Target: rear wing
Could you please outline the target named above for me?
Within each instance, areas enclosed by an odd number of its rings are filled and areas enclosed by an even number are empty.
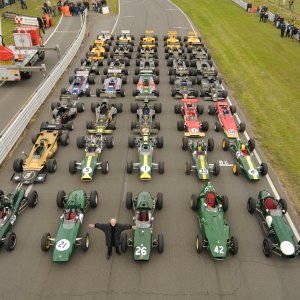
[[[138,95],[140,96],[136,96],[135,99],[138,100],[142,100],[146,103],[150,102],[148,101],[153,101],[157,99],[157,96],[152,95],[154,96]]]
[[[155,33],[154,32],[153,30],[145,30],[145,35],[151,36]]]
[[[121,34],[130,34],[130,30],[121,30]]]
[[[196,32],[188,32],[188,37],[198,37],[198,33]]]
[[[177,31],[168,31],[168,36],[177,36]]]
[[[105,135],[109,135],[113,133],[113,130],[99,128],[97,129],[88,129],[87,132],[91,134],[93,134],[97,136]]]
[[[198,103],[198,99],[194,98],[190,98],[192,99],[182,99],[180,100],[184,103]]]

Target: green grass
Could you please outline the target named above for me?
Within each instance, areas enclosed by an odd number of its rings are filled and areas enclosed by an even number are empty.
[[[300,60],[299,50],[300,44],[292,39],[280,38],[280,31],[270,24],[260,23],[258,17],[249,14],[229,0],[174,0],[191,18],[200,31],[214,58],[228,86],[233,92],[234,97],[243,109],[248,121],[247,127],[251,126],[255,134],[253,137],[259,142],[275,169],[278,177],[287,189],[289,196],[294,203],[298,212],[300,213],[300,203],[297,198],[300,193],[300,137],[299,133],[300,123],[299,97],[300,93],[300,86],[299,82],[300,74],[299,68]]]
[[[0,14],[2,15],[3,13],[8,11],[18,13],[25,16],[32,16],[36,17],[38,16],[42,16],[41,10],[42,6],[45,1],[43,0],[27,0],[26,3],[28,7],[28,9],[24,10],[21,9],[21,7],[20,3],[16,0],[16,3],[12,5],[0,9]],[[13,42],[12,32],[16,25],[14,21],[2,18],[2,29],[4,40],[4,42],[8,45],[12,44]],[[53,18],[54,24],[57,24],[58,20],[61,16],[57,16]],[[54,4],[53,0],[51,4]]]
[[[107,0],[107,1],[110,11],[117,15],[119,12],[119,5],[118,0]]]

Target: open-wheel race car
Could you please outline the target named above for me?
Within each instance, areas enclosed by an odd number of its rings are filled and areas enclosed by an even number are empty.
[[[121,35],[117,35],[117,38],[116,45],[123,44],[129,44],[133,46],[134,46],[134,37],[130,32],[130,30],[121,30]]]
[[[218,101],[215,106],[213,105],[209,105],[208,109],[208,113],[211,115],[216,114],[217,116],[219,121],[215,122],[215,132],[219,132],[222,128],[227,138],[234,139],[238,137],[238,132],[244,132],[246,128],[246,124],[242,121],[238,126],[233,116],[236,112],[236,107],[232,105],[230,105],[225,101]]]
[[[109,32],[110,31],[106,31],[102,30],[100,34],[99,33],[94,41],[94,44],[95,46],[100,45],[111,45],[113,40],[114,40],[114,35]]]
[[[198,92],[194,87],[195,82],[195,78],[194,77],[184,76],[180,76],[174,77],[176,76],[170,76],[169,79],[169,83],[174,85],[171,92],[172,97],[183,99],[192,98],[194,98],[198,96]]]
[[[199,59],[192,59],[190,63],[190,67],[195,67],[195,75],[198,74],[204,76],[216,76],[218,75],[218,71],[213,68],[213,61],[204,59],[203,60]]]
[[[76,74],[69,77],[69,81],[70,85],[68,89],[64,88],[61,88],[61,95],[65,95],[65,94],[69,95],[78,96],[85,96],[90,97],[91,93],[89,85],[95,83],[95,77],[92,75],[90,75],[90,70],[86,69],[87,70],[79,70],[74,73]]]
[[[297,241],[296,237],[291,227],[284,216],[287,211],[287,203],[283,198],[277,199],[270,193],[265,190],[261,190],[258,195],[258,199],[256,199],[249,197],[247,204],[248,213],[252,214],[256,213],[258,219],[262,225],[266,237],[263,241],[263,252],[266,257],[270,257],[273,253],[279,256],[290,258],[292,258],[300,254],[300,241]]]
[[[268,168],[267,164],[263,162],[258,166],[253,162],[252,153],[255,148],[255,140],[250,138],[247,143],[243,143],[240,138],[238,138],[231,140],[224,138],[222,142],[222,147],[224,151],[230,150],[230,151],[238,161],[233,163],[233,173],[237,176],[243,169],[243,172],[249,180],[254,181],[260,180],[261,176],[265,176],[268,172]]]
[[[132,113],[136,113],[138,120],[139,121],[132,121],[131,124],[131,129],[140,128],[141,128],[146,125],[146,124],[151,126],[153,128],[160,129],[160,123],[154,121],[155,115],[157,113],[161,113],[162,109],[162,104],[160,103],[154,103],[154,105],[149,104],[149,99],[145,99],[143,104],[141,105],[140,106],[137,102],[131,103],[131,111]]]
[[[185,44],[186,47],[191,49],[199,46],[200,44],[201,46],[201,36],[199,36],[197,32],[188,32],[188,36],[184,36],[184,40]]]
[[[189,162],[186,162],[185,167],[185,172],[188,176],[193,171],[195,172],[199,180],[206,181],[210,179],[210,172],[217,176],[219,175],[220,169],[219,163],[209,164],[207,156],[207,151],[213,151],[214,147],[214,140],[210,137],[207,142],[203,140],[197,140],[193,141],[188,139],[187,137],[183,137],[182,142],[182,149],[192,151],[193,165]]]
[[[140,71],[140,74],[133,77],[133,83],[138,85],[134,88],[133,92],[133,96],[143,99],[148,97],[159,96],[159,92],[156,88],[156,84],[159,84],[159,77],[153,74],[153,71],[149,70],[142,70],[144,71]]]
[[[225,217],[225,213],[228,209],[228,200],[227,195],[219,196],[212,184],[208,182],[201,191],[198,196],[194,193],[191,197],[191,208],[198,213],[200,232],[197,236],[196,241],[196,249],[198,253],[201,253],[205,247],[213,259],[222,260],[226,258],[229,252],[233,255],[238,254],[238,241],[236,237],[231,235],[228,223]]]
[[[53,256],[52,258],[53,262],[68,262],[70,259],[76,246],[80,246],[83,251],[87,251],[90,244],[90,240],[88,232],[83,237],[79,237],[81,227],[86,210],[90,207],[92,208],[96,208],[98,204],[98,195],[97,191],[92,191],[89,196],[82,189],[72,190],[67,196],[64,191],[59,191],[57,195],[56,201],[58,208],[63,209],[63,213],[60,219],[59,226],[55,237],[52,237],[50,233],[46,233],[42,236],[41,243],[41,247],[42,251],[47,252],[53,245]]]
[[[26,157],[24,160],[19,158],[15,159],[13,163],[13,169],[15,172],[12,177],[12,181],[21,182],[24,184],[30,184],[44,182],[48,173],[52,173],[56,171],[57,167],[57,163],[55,159],[52,158],[55,154],[57,150],[59,141],[61,145],[65,146],[69,144],[69,135],[62,130],[62,125],[58,124],[50,124],[47,122],[43,122],[41,125],[40,132],[37,134],[33,134],[31,139],[33,144],[33,147],[28,155],[24,153]]]
[[[59,124],[66,124],[66,128],[69,130],[73,130],[73,124],[69,121],[72,119],[76,117],[78,112],[84,112],[85,107],[83,103],[78,101],[78,97],[76,95],[75,97],[70,95],[61,95],[59,100],[66,100],[66,103],[56,102],[52,102],[51,105],[52,114],[53,118],[52,123]]]
[[[168,49],[173,48],[180,48],[184,45],[183,44],[181,41],[181,37],[177,35],[177,32],[175,31],[168,31],[168,34],[164,36],[164,40],[165,52],[168,52]]]
[[[211,55],[206,48],[202,42],[201,44],[196,47],[190,48],[187,49],[187,52],[190,53],[190,57],[189,55],[190,60],[190,64],[192,67],[196,67],[196,63],[197,61],[200,62],[211,60]]]
[[[127,161],[127,174],[131,174],[134,169],[138,169],[140,174],[140,180],[151,180],[152,176],[152,169],[158,169],[159,174],[164,174],[164,162],[160,161],[157,163],[153,163],[153,152],[155,147],[159,148],[163,148],[163,137],[150,137],[150,131],[149,127],[144,127],[140,129],[144,134],[138,137],[134,136],[130,136],[128,140],[128,146],[131,148],[138,147],[138,152],[139,160],[136,164],[132,161]]]
[[[95,74],[99,75],[100,73],[100,66],[103,66],[103,60],[97,60],[94,54],[91,55],[90,55],[87,57],[89,58],[81,59],[81,65],[82,69],[88,69],[90,74],[94,73]]]
[[[142,48],[140,45],[138,48],[137,57],[137,59],[143,58],[148,59],[152,58],[154,59],[158,59],[158,55],[157,50],[155,47],[151,48],[146,46],[147,47]]]
[[[185,136],[192,137],[201,137],[205,136],[205,132],[207,132],[209,128],[209,125],[207,121],[200,122],[198,119],[198,115],[203,114],[205,108],[201,105],[198,105],[198,99],[182,99],[183,106],[179,104],[175,105],[174,108],[175,113],[183,115],[183,120],[177,121],[177,129],[180,131],[186,130]],[[197,106],[195,108],[195,103]]]
[[[181,58],[175,59],[170,58],[169,60],[168,58],[167,64],[170,68],[169,67],[168,75],[183,76],[192,76],[194,75],[194,71],[193,70],[188,68],[189,66],[189,62]]]
[[[126,252],[128,246],[133,248],[133,257],[135,261],[148,261],[152,252],[152,248],[157,247],[158,253],[162,253],[164,249],[164,241],[163,234],[158,234],[157,238],[154,237],[153,232],[153,228],[154,212],[156,208],[159,210],[163,208],[163,194],[159,192],[156,198],[148,192],[142,191],[135,197],[132,196],[132,192],[127,192],[126,197],[126,205],[127,209],[133,209],[134,213],[134,217],[136,228],[131,238],[127,238],[127,234],[122,233],[121,240],[121,248],[122,252]]]
[[[121,97],[125,97],[125,91],[123,87],[122,88],[123,80],[124,79],[117,77],[110,77],[105,79],[104,80],[104,81],[101,88],[97,88],[96,91],[96,95],[97,97],[114,98],[118,96],[119,94]]]
[[[204,98],[204,100],[212,101],[216,102],[217,101],[223,101],[226,99],[228,95],[228,91],[224,89],[223,88],[221,84],[222,80],[221,78],[217,78],[216,76],[210,76],[206,75],[204,76],[198,76],[197,79],[198,84],[200,84],[200,96]]]
[[[38,202],[38,195],[36,191],[32,190],[26,195],[25,193],[26,191],[18,186],[15,190],[7,194],[0,190],[0,245],[4,245],[4,247],[7,251],[11,251],[16,247],[17,238],[15,232],[11,231],[14,224],[21,213],[28,207],[35,207]]]
[[[110,58],[117,59],[124,59],[126,58],[130,59],[132,58],[132,54],[133,48],[130,44],[119,44],[118,46],[114,46],[113,48],[113,52],[110,53]]]
[[[79,162],[72,160],[69,163],[69,173],[74,174],[78,171],[76,170],[81,170],[81,181],[92,181],[94,174],[96,170],[101,170],[102,174],[107,174],[109,170],[109,166],[108,161],[101,162],[101,155],[102,151],[105,146],[108,148],[112,148],[114,144],[113,138],[111,135],[105,136],[102,134],[97,135],[83,136],[77,137],[77,148],[85,148],[85,155],[82,161]]]
[[[150,71],[150,69],[153,73],[154,74],[158,76],[159,74],[159,69],[157,68],[158,64],[158,60],[153,58],[142,58],[136,60],[136,64],[137,68],[135,68],[135,75],[139,75],[141,71]]]
[[[147,47],[157,49],[158,43],[158,36],[156,35],[154,35],[154,31],[152,30],[145,30],[145,34],[140,36],[140,41],[139,45],[141,48],[145,48]]]
[[[187,57],[188,56],[184,53],[184,49],[182,48],[165,48],[165,59],[169,60],[168,61],[167,63],[169,66],[173,66],[172,65],[170,62],[170,60],[182,58],[180,59],[186,59]]]
[[[103,64],[103,60],[108,58],[108,53],[110,46],[108,45],[101,45],[93,46],[95,45],[90,45],[89,48],[89,52],[86,52],[86,58],[91,60],[94,62],[99,62],[98,66],[104,65]]]

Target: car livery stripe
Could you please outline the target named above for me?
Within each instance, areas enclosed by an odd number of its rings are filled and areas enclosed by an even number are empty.
[[[152,178],[151,177],[150,173],[146,170],[145,166],[148,166],[148,155],[143,155],[143,162],[141,168],[140,166],[141,173],[140,175],[140,179],[144,180],[148,180]],[[141,169],[144,167],[144,170]]]
[[[92,156],[88,156],[87,162],[85,168],[90,168],[92,159]],[[91,178],[90,173],[87,173],[85,172],[82,177],[82,179],[85,178],[85,179],[87,178]]]
[[[205,160],[203,155],[200,155],[200,168],[202,169],[206,169],[206,167]],[[201,174],[203,180],[207,180],[208,179],[206,174]]]
[[[247,156],[245,157],[250,169],[256,169],[253,164],[252,161],[251,157],[249,156]],[[259,179],[257,175],[252,175],[252,176],[254,180],[258,180]]]

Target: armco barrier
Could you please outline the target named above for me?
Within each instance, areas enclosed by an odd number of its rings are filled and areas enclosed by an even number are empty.
[[[0,139],[0,163],[2,163],[17,141],[36,112],[46,99],[51,91],[70,63],[77,52],[84,38],[86,29],[86,23],[87,9],[83,14],[81,27],[79,32],[76,38],[67,51],[44,81],[40,84],[33,94],[30,100],[24,108],[20,112],[10,124],[8,128],[1,134]]]

